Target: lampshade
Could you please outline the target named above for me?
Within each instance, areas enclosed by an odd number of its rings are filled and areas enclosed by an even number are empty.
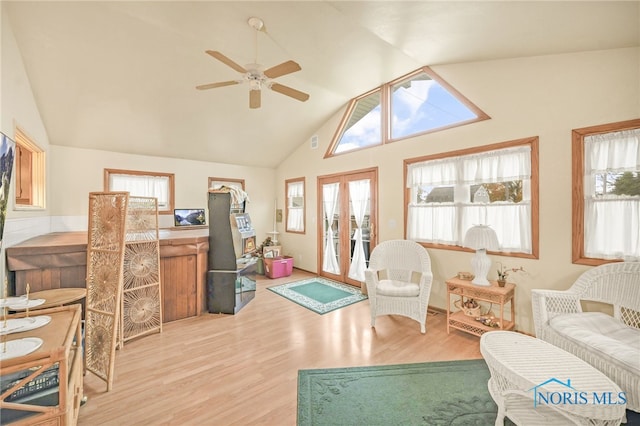
[[[476,253],[471,262],[475,277],[472,281],[473,284],[484,286],[491,286],[490,282],[486,278],[491,265],[491,261],[486,254],[486,250],[495,250],[499,248],[497,236],[493,229],[486,225],[474,225],[466,232],[463,245],[469,248],[475,249]]]
[[[486,225],[475,225],[470,228],[466,232],[463,245],[466,247],[476,250],[480,249],[493,250],[497,250],[499,247],[497,236],[494,230],[490,227]]]

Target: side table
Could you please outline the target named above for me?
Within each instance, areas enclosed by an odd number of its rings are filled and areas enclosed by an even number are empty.
[[[54,289],[44,290],[31,293],[29,294],[30,299],[43,299],[46,301],[41,305],[30,309],[30,310],[47,308],[61,306],[81,301],[86,297],[87,292],[85,288],[58,288]]]
[[[472,334],[479,336],[488,331],[497,330],[513,330],[515,326],[515,284],[511,283],[507,283],[504,287],[499,287],[496,281],[491,281],[491,286],[481,286],[475,285],[468,281],[454,277],[446,280],[447,290],[447,334],[453,328]],[[495,304],[499,309],[499,314],[495,317],[499,318],[498,327],[491,327],[482,323],[474,318],[466,315],[461,311],[452,312],[452,295],[455,299],[457,295],[461,303],[466,299],[470,298]],[[510,315],[508,319],[505,319],[504,310],[507,303],[510,305]]]

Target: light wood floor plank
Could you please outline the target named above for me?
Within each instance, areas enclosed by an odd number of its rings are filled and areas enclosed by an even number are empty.
[[[422,335],[417,322],[398,316],[378,317],[375,330],[370,327],[369,302],[364,301],[320,316],[270,291],[266,288],[312,275],[295,269],[293,276],[272,280],[264,278],[258,281],[257,296],[236,315],[210,314],[164,324],[162,333],[147,336],[126,343],[123,349],[117,351],[113,389],[107,393],[105,383],[90,373],[85,376],[84,387],[88,402],[80,410],[79,425],[294,425],[296,421],[298,369],[310,369],[408,363],[480,358],[479,338],[457,331],[446,334],[446,314],[428,315],[426,335]]]

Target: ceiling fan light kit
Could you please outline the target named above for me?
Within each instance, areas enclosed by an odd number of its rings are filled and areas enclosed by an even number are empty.
[[[294,61],[290,60],[274,66],[263,71],[263,67],[257,62],[257,33],[260,31],[265,31],[264,23],[261,18],[251,17],[248,21],[249,26],[255,30],[256,34],[256,41],[255,45],[256,51],[255,63],[248,64],[244,67],[238,64],[220,52],[218,51],[207,50],[206,53],[243,75],[240,79],[206,84],[195,86],[199,90],[205,90],[244,83],[247,83],[249,87],[249,107],[252,109],[260,108],[261,104],[261,89],[264,87],[273,91],[303,102],[309,99],[309,95],[305,93],[287,86],[277,83],[273,79],[302,70],[300,65]]]

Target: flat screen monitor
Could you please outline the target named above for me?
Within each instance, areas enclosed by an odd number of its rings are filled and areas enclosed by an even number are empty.
[[[206,220],[205,209],[174,209],[174,225],[177,227],[206,225]]]

